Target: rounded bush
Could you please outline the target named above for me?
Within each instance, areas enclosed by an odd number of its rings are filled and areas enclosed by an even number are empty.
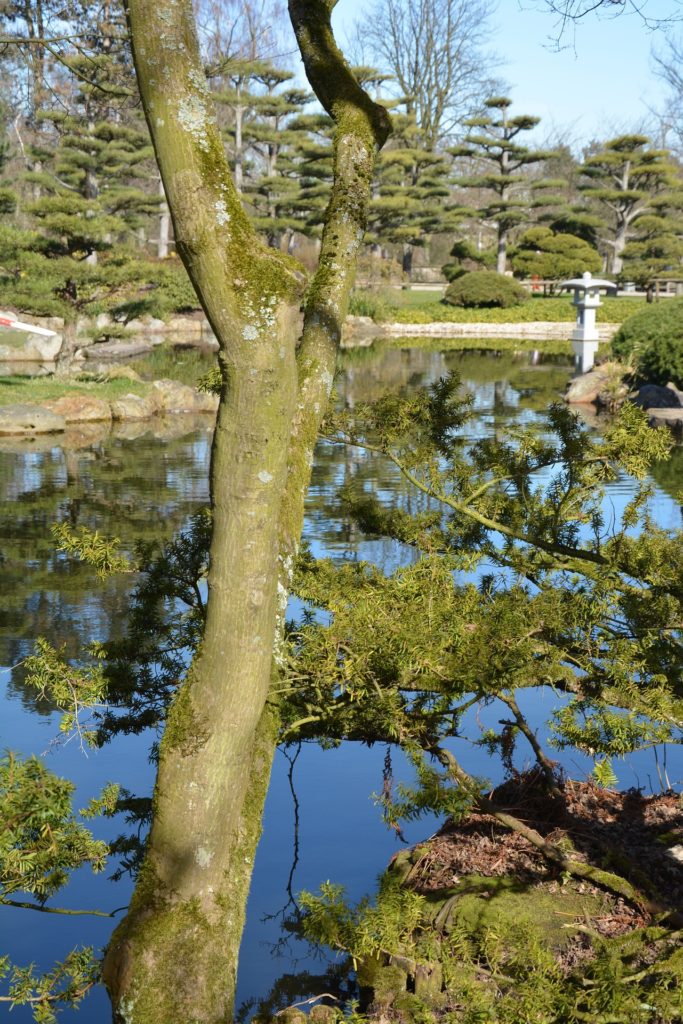
[[[468,308],[507,308],[521,304],[528,298],[528,293],[513,279],[492,271],[475,271],[464,274],[451,283],[447,289],[443,300],[446,304]]]
[[[683,389],[683,299],[672,299],[650,306],[626,319],[612,340],[612,350],[618,358],[634,362],[638,379],[652,383],[663,385],[671,381]]]

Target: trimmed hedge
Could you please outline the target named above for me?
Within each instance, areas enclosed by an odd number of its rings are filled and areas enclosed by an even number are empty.
[[[528,293],[513,279],[492,271],[475,271],[464,274],[451,283],[444,294],[444,304],[468,308],[507,308],[519,305],[528,299]]]
[[[648,307],[626,319],[612,341],[612,350],[619,359],[632,361],[635,365],[638,379],[651,383],[664,385],[670,381],[683,388],[683,299],[670,299]]]

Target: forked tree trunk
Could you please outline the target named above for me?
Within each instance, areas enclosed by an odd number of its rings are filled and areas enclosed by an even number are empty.
[[[111,938],[103,972],[119,1024],[223,1024],[231,1020],[237,961],[253,861],[279,724],[277,698],[272,691],[289,582],[299,541],[313,448],[332,382],[334,363],[363,230],[375,153],[388,134],[388,117],[361,91],[336,48],[330,26],[331,0],[290,0],[290,10],[309,78],[322,104],[336,121],[335,179],[323,237],[320,265],[307,299],[303,333],[297,350],[299,307],[303,276],[290,258],[267,247],[256,237],[238,201],[203,77],[190,0],[129,0],[128,14],[140,90],[174,224],[176,244],[218,340],[224,380],[212,454],[211,479],[213,525],[206,624],[202,644],[171,707],[161,745],[152,827],[146,856],[128,913]]]

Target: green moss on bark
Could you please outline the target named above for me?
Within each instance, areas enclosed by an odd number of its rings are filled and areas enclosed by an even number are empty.
[[[209,725],[201,714],[195,709],[192,697],[192,687],[197,661],[202,654],[198,651],[185,679],[173,700],[168,712],[164,736],[164,755],[174,751],[184,756],[195,752],[207,740],[209,733]]]

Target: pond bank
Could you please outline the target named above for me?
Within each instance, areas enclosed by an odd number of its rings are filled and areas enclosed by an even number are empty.
[[[167,321],[151,318],[131,320],[124,328],[103,317],[79,322],[76,358],[82,361],[120,359],[144,353],[165,342],[183,347],[195,347],[217,352],[218,344],[208,322],[202,313],[175,315]],[[444,320],[434,319],[429,322],[378,322],[368,316],[350,316],[346,318],[342,348],[366,347],[377,337],[501,338],[535,340],[568,340],[575,325],[571,320],[521,322],[512,318],[505,322]],[[30,335],[13,337],[11,331],[0,335],[0,362],[42,362],[57,359],[62,349],[61,331],[64,324],[57,318],[23,316],[27,322],[56,331],[57,337],[45,339]],[[600,341],[609,341],[620,327],[619,323],[603,323],[598,325]],[[95,342],[98,332],[107,340]]]
[[[625,401],[629,401],[645,410],[650,427],[667,426],[678,439],[683,439],[683,392],[670,382],[664,386],[645,383],[632,392],[628,380],[628,368],[615,362],[606,362],[575,378],[571,381],[564,397],[566,403],[576,406],[589,406],[613,412]]]
[[[132,370],[128,370],[125,376],[103,381],[53,380],[42,378],[24,381],[14,378],[0,385],[0,436],[49,434],[65,432],[69,427],[102,423],[147,421],[155,417],[180,414],[215,414],[218,407],[218,397],[170,379],[156,380],[150,383],[145,382]],[[13,402],[7,398],[19,398]]]

